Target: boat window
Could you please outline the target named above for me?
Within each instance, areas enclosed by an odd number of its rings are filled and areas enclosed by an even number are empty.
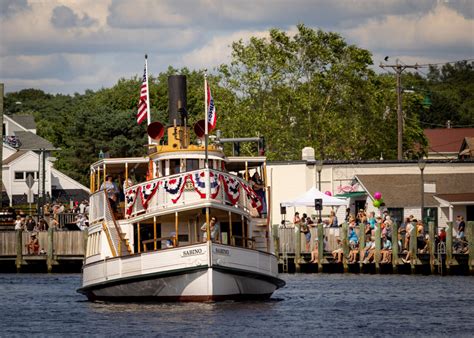
[[[171,159],[170,162],[170,175],[176,174],[180,173],[180,159]]]
[[[199,169],[199,160],[197,159],[187,159],[186,162],[186,171],[191,171]]]
[[[161,177],[166,176],[166,161],[160,161]]]

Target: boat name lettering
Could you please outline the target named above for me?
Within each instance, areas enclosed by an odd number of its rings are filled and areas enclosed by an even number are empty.
[[[230,250],[221,248],[215,248],[215,252],[216,254],[220,254],[229,256],[230,254]]]
[[[192,249],[183,251],[182,253],[182,257],[186,257],[191,256],[204,254],[204,250],[202,248],[198,248],[196,249]]]

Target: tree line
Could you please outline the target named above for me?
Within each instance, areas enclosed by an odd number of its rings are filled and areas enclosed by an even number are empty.
[[[237,41],[232,44],[231,63],[221,65],[208,78],[218,113],[217,129],[221,129],[223,137],[265,136],[268,160],[292,160],[300,158],[302,148],[309,146],[315,148],[317,159],[350,160],[397,159],[397,129],[396,80],[394,75],[386,73],[378,74],[372,69],[373,61],[369,51],[347,43],[339,34],[310,28],[300,24],[294,36],[277,29],[270,30],[267,38],[252,37],[248,42]],[[112,87],[73,95],[49,94],[37,89],[28,89],[6,94],[4,101],[6,114],[23,113],[33,114],[37,123],[37,133],[50,141],[58,148],[56,167],[73,178],[87,185],[89,165],[97,160],[100,151],[107,152],[113,157],[143,156],[147,139],[145,124],[138,126],[135,120],[141,79],[137,76],[130,79],[121,79]],[[431,66],[425,74],[407,72],[402,75],[404,131],[403,147],[405,159],[417,158],[426,151],[426,141],[423,134],[423,128],[443,127],[449,119],[453,126],[470,125],[474,119],[474,63],[465,61],[440,66]],[[191,125],[204,116],[203,70],[177,69],[170,67],[165,72],[149,77],[150,97],[152,120],[168,124],[167,77],[174,74],[186,74],[188,90],[187,108]],[[241,152],[250,154],[252,145],[242,145]]]

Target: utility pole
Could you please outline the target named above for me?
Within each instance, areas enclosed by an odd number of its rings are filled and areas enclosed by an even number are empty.
[[[397,160],[403,160],[403,151],[402,147],[403,139],[403,126],[402,103],[402,93],[401,78],[401,74],[405,69],[410,68],[416,69],[421,68],[418,64],[412,65],[400,65],[397,58],[396,64],[392,65],[385,65],[381,63],[380,66],[383,70],[386,67],[390,67],[395,71],[397,83]]]

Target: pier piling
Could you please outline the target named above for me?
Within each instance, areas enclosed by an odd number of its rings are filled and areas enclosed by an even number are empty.
[[[395,274],[398,270],[399,259],[398,234],[398,226],[397,222],[394,222],[392,226],[392,261],[392,270]]]
[[[318,269],[318,273],[321,273],[323,270],[323,263],[325,263],[324,252],[324,232],[323,225],[324,224],[320,223],[317,225],[318,245],[318,265],[317,263]]]
[[[16,233],[16,258],[15,263],[17,271],[18,273],[19,271],[20,273],[23,260],[23,250],[22,235],[23,231],[21,230],[17,230]]]

